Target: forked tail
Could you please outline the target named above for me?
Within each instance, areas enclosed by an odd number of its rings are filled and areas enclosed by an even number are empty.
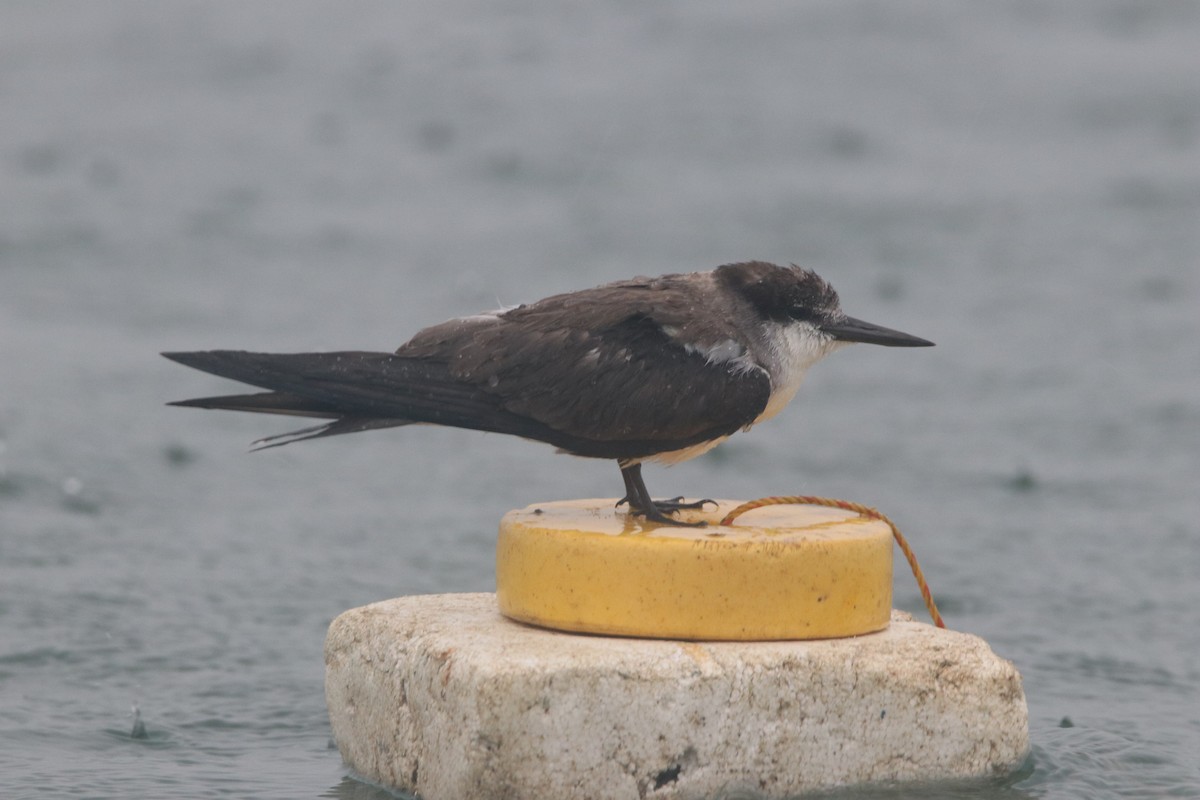
[[[218,350],[162,353],[165,357],[190,367],[262,388],[267,392],[197,398],[169,403],[178,406],[245,411],[327,419],[327,423],[255,441],[255,450],[307,439],[424,422],[496,431],[495,417],[501,413],[494,402],[451,377],[445,363],[401,357],[388,353],[354,351],[322,353],[276,354]]]

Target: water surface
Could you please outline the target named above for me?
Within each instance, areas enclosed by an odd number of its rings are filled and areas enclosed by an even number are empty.
[[[0,797],[384,797],[350,778],[328,739],[321,646],[328,622],[344,609],[402,594],[491,590],[495,523],[504,511],[542,500],[620,493],[617,468],[502,437],[414,427],[247,454],[250,439],[288,429],[287,420],[166,408],[163,402],[230,388],[156,356],[169,349],[388,349],[440,319],[638,274],[700,269],[747,257],[806,264],[834,282],[850,314],[936,340],[932,351],[854,347],[817,366],[790,410],[700,459],[675,469],[646,468],[652,492],[737,497],[804,492],[866,501],[893,516],[915,546],[950,626],[982,635],[1024,674],[1034,751],[1024,771],[1005,781],[946,788],[947,797],[1200,797],[1200,498],[1200,5],[1124,2],[617,4],[525,3],[10,3],[0,13],[0,605]],[[897,604],[921,614],[912,580],[897,569]]]

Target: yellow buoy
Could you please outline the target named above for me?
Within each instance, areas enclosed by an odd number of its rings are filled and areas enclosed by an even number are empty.
[[[719,507],[681,513],[680,520],[708,520],[708,527],[686,528],[650,524],[602,499],[539,504],[506,514],[501,522],[497,550],[497,598],[502,614],[519,621],[567,631],[655,638],[744,641],[846,637],[881,630],[887,626],[891,608],[892,570],[892,533],[885,523],[840,509],[811,506],[770,506],[747,513],[730,527],[716,523],[739,502],[720,500]]]

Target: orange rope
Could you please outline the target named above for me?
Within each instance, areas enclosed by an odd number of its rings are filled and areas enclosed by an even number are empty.
[[[906,557],[928,611],[936,626],[940,628],[946,627],[938,611],[930,589],[920,568],[915,555],[896,525],[882,513],[871,507],[849,501],[815,496],[774,496],[744,503],[731,511],[721,520],[720,525],[731,525],[734,519],[751,510],[770,505],[791,504],[799,504],[814,505],[837,508],[858,513],[862,516],[882,521],[890,527],[896,542]]]

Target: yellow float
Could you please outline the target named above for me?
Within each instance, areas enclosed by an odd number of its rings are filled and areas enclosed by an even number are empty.
[[[848,637],[881,630],[888,625],[892,596],[892,531],[886,523],[844,509],[801,505],[778,505],[755,509],[727,527],[718,522],[740,503],[723,500],[702,510],[680,512],[681,521],[706,520],[707,527],[687,528],[650,524],[615,507],[613,499],[546,502],[508,513],[501,521],[497,549],[497,598],[501,614],[521,622],[571,632],[672,639],[756,641]]]

